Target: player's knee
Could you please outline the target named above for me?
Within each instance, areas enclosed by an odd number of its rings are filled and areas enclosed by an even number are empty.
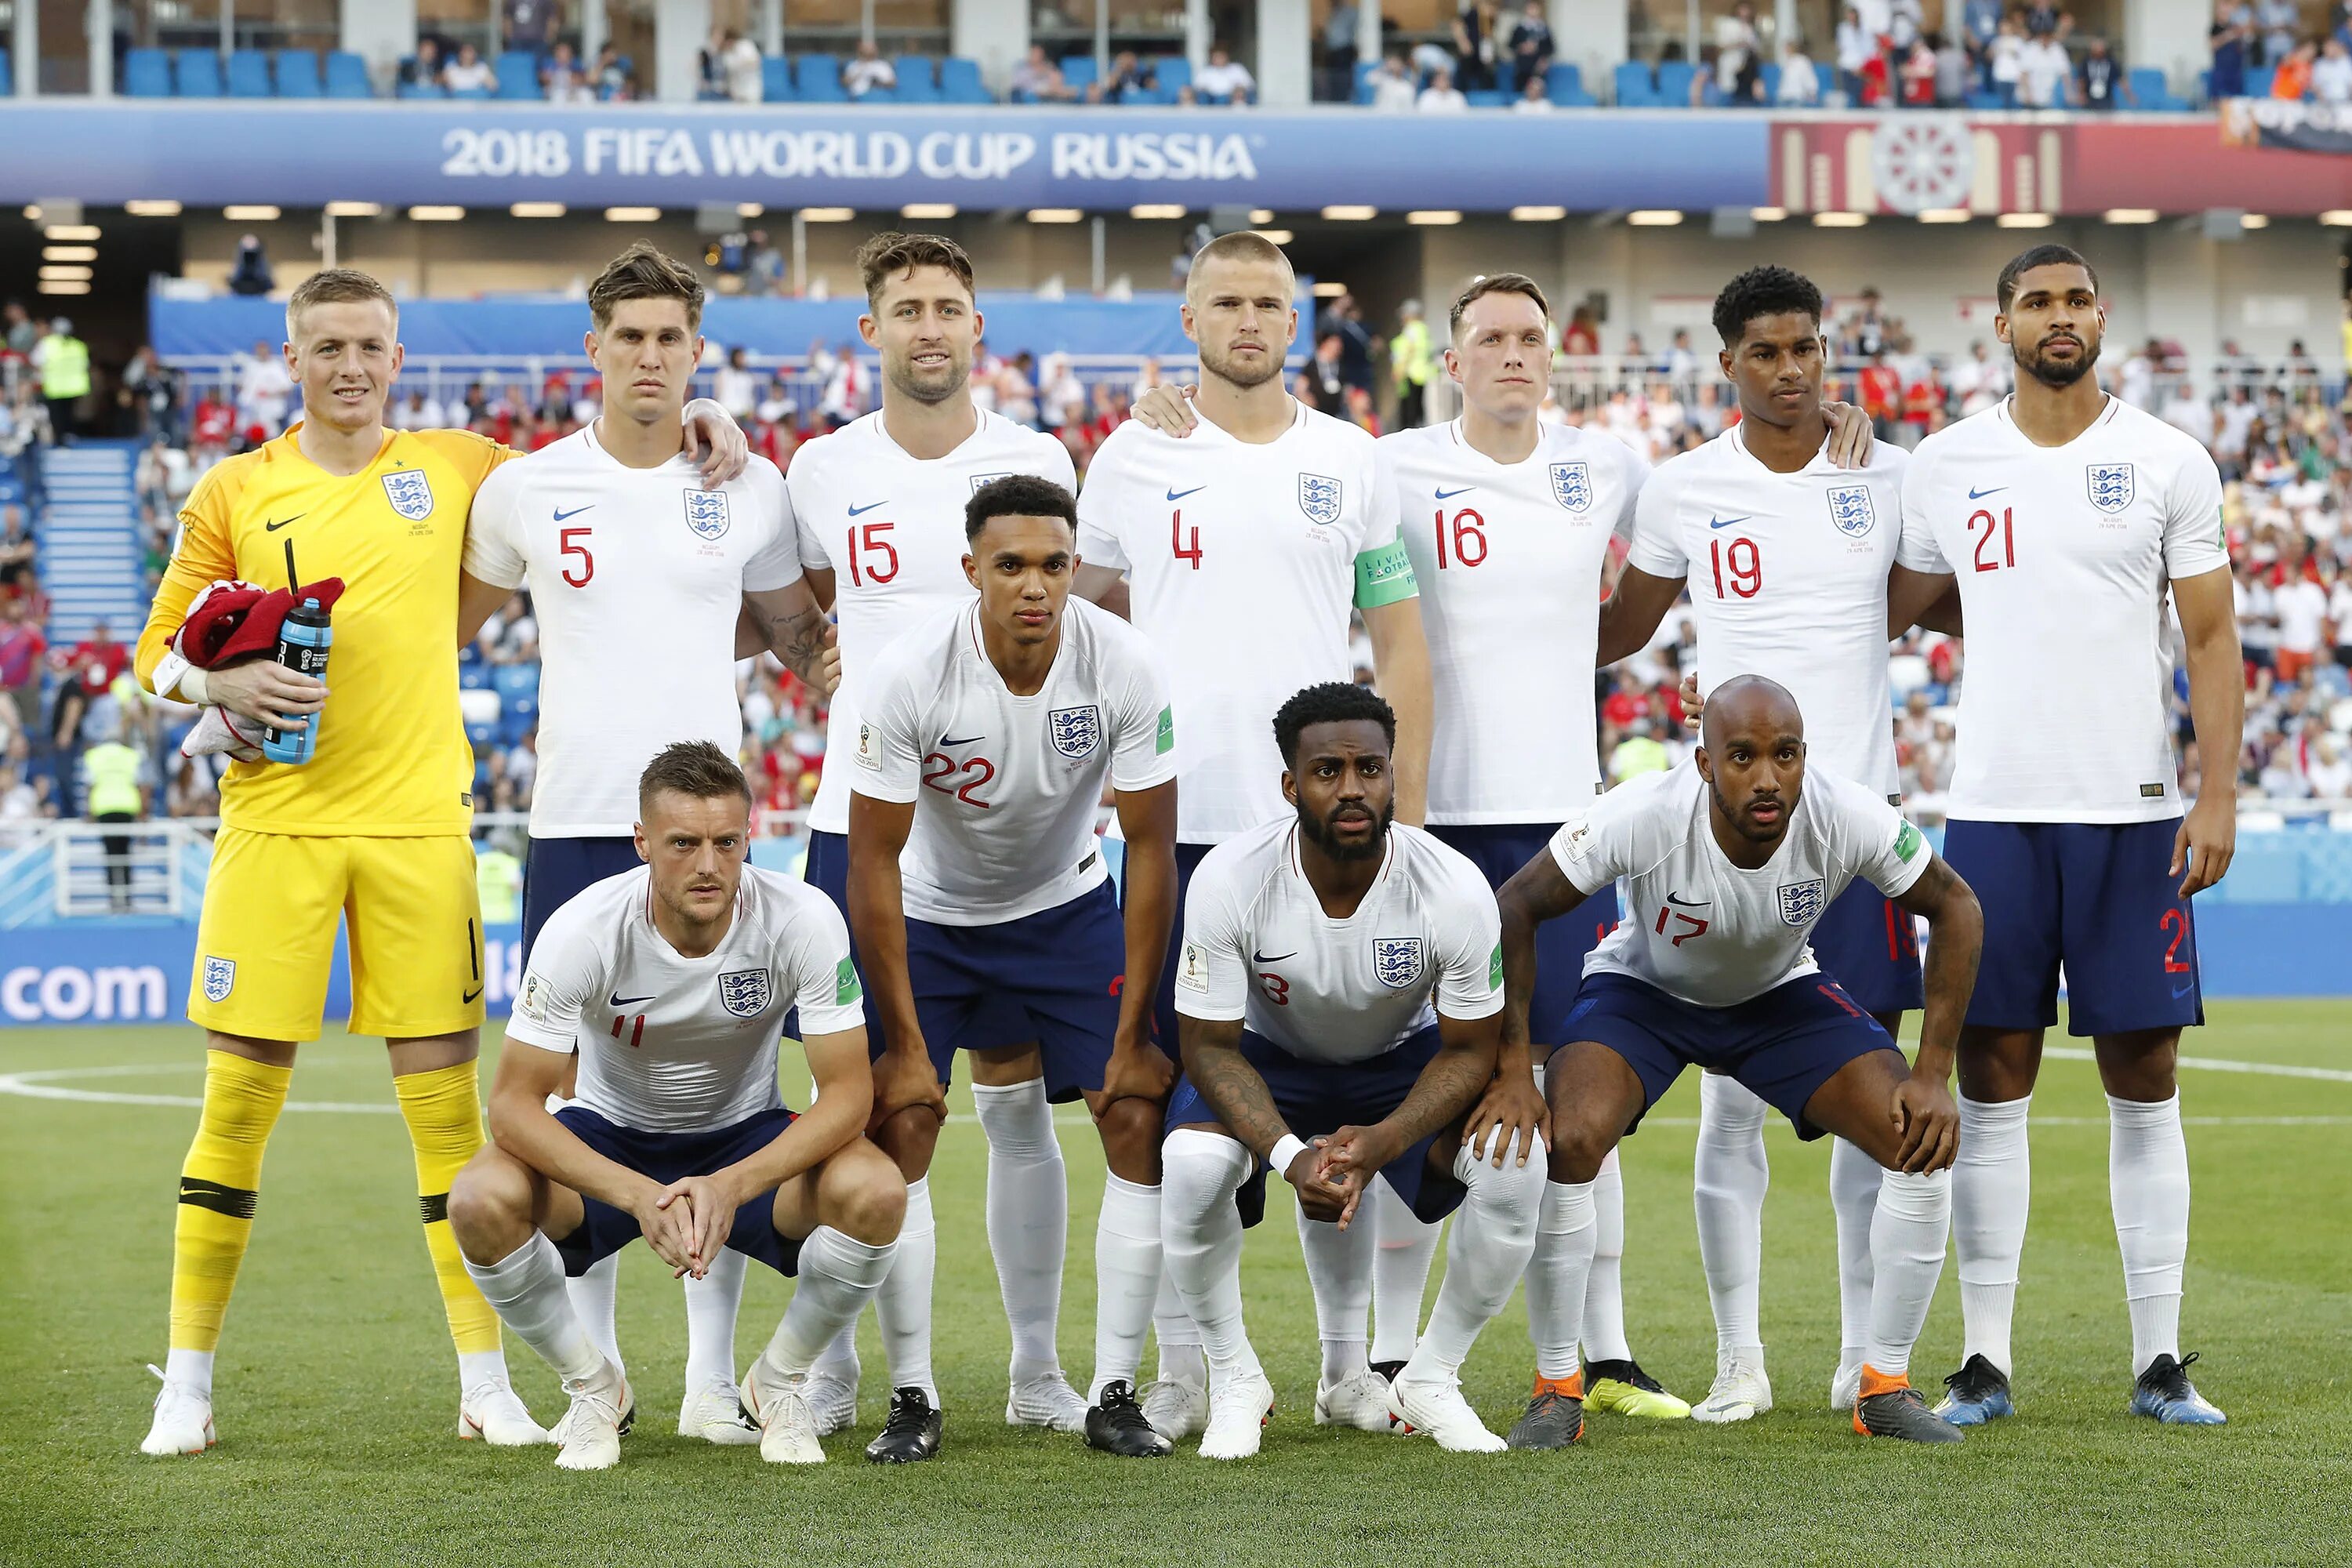
[[[939,1114],[926,1107],[913,1106],[903,1109],[885,1120],[873,1134],[873,1143],[897,1166],[903,1182],[921,1179],[927,1173],[933,1157],[940,1128]]]
[[[493,1145],[483,1148],[454,1178],[447,1197],[449,1225],[461,1250],[478,1263],[493,1263],[506,1257],[528,1239],[531,1226],[531,1191],[529,1173],[514,1159]]]
[[[1124,1096],[1105,1107],[1097,1121],[1106,1154],[1114,1170],[1124,1179],[1157,1183],[1164,1109],[1159,1102]],[[1142,1170],[1142,1176],[1128,1174],[1132,1170]]]
[[[1599,1125],[1574,1118],[1564,1118],[1555,1107],[1553,1128],[1553,1142],[1547,1167],[1549,1180],[1575,1184],[1587,1184],[1596,1179],[1602,1163],[1617,1140]]]
[[[1489,1159],[1476,1160],[1468,1172],[1468,1195],[1507,1239],[1532,1239],[1548,1175],[1547,1162],[1531,1158],[1524,1166],[1509,1157],[1498,1170]]]
[[[907,1184],[898,1166],[876,1146],[860,1139],[830,1158],[820,1179],[818,1192],[824,1223],[867,1245],[879,1246],[897,1239],[903,1224],[907,1205]]]

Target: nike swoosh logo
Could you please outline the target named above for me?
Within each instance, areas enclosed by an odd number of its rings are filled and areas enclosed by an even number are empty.
[[[2182,999],[2188,996],[2194,988],[2194,981],[2173,989],[2171,994],[2174,999]]]
[[[1969,499],[1975,500],[2003,491],[2008,488],[2004,486],[1979,490],[1973,488],[1969,491]]]
[[[960,746],[975,742],[984,739],[984,735],[979,735],[964,738],[952,738],[943,734],[940,744],[943,747]]]
[[[1711,901],[1702,900],[1684,900],[1670,891],[1666,896],[1669,903],[1687,907],[1708,907]]]
[[[850,506],[847,510],[847,515],[853,518],[888,504],[887,499],[885,502],[869,503],[863,506]]]
[[[1297,955],[1297,949],[1289,953],[1268,956],[1253,949],[1253,962],[1261,964],[1283,961]]]
[[[559,524],[589,510],[593,510],[594,502],[584,506],[568,510],[556,510],[553,513],[553,521]]]
[[[285,519],[265,522],[265,532],[274,532],[308,514],[296,514]]]
[[[1172,502],[1208,488],[1204,485],[1179,491],[1172,489],[1167,489],[1165,497],[1166,500]]]
[[[1452,489],[1436,489],[1433,493],[1436,500],[1443,500],[1468,492],[1477,488],[1476,486],[1468,486]]]
[[[1710,530],[1718,530],[1748,521],[1750,516],[1745,515],[1727,520],[1717,520],[1711,514],[1709,523]]]
[[[609,998],[609,1005],[616,1009],[627,1006],[641,1002],[653,1000],[657,994],[650,994],[639,996],[625,997],[613,994]]]
[[[465,993],[461,999],[461,1005],[468,1005],[482,994],[482,988],[478,986],[473,989]]]

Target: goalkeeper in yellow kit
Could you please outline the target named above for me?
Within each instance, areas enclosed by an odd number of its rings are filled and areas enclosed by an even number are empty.
[[[461,1364],[458,1435],[508,1446],[550,1441],[509,1387],[496,1317],[466,1275],[446,1218],[449,1182],[483,1142],[477,1067],[485,978],[470,828],[473,761],[458,710],[457,651],[495,605],[460,600],[459,566],[474,489],[511,451],[469,432],[386,430],[383,411],[401,363],[395,302],[379,281],[361,272],[332,268],[306,280],[289,300],[287,358],[303,395],[303,419],[280,437],[211,468],[183,510],[183,532],[136,649],[137,675],[158,694],[219,707],[255,724],[320,728],[308,763],[236,762],[222,784],[223,816],[202,911],[188,1016],[209,1035],[204,1110],[179,1185],[168,1363],[143,1452],[199,1453],[215,1442],[213,1355],[256,1210],[264,1147],[286,1098],[297,1043],[319,1036],[338,916],[348,923],[352,1033],[385,1037],[396,1097],[413,1142],[425,1234]],[[324,683],[261,658],[205,672],[173,656],[172,641],[197,595],[215,580],[281,581],[289,541],[305,582],[341,578]],[[743,463],[741,434],[710,404],[687,411],[712,451],[706,475],[730,475]]]

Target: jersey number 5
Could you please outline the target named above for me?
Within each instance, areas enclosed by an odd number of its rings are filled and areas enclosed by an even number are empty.
[[[578,557],[581,563],[579,575],[574,577],[572,565],[567,562],[563,566],[561,574],[564,582],[575,588],[583,588],[593,580],[594,566],[593,556],[585,543],[574,542],[589,540],[593,531],[590,527],[562,528],[559,531],[560,554],[564,557]]]

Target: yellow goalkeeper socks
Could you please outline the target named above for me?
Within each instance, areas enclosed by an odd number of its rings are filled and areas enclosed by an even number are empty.
[[[199,1128],[182,1171],[175,1230],[170,1342],[174,1351],[201,1352],[207,1361],[216,1347],[225,1313],[249,1237],[257,1199],[257,1184],[267,1142],[286,1100],[292,1070],[218,1050],[208,1051],[205,1093]]]
[[[425,1239],[459,1356],[500,1351],[499,1321],[467,1274],[447,1221],[447,1196],[453,1179],[484,1142],[477,1063],[468,1061],[446,1068],[394,1077],[394,1087],[412,1140]]]

